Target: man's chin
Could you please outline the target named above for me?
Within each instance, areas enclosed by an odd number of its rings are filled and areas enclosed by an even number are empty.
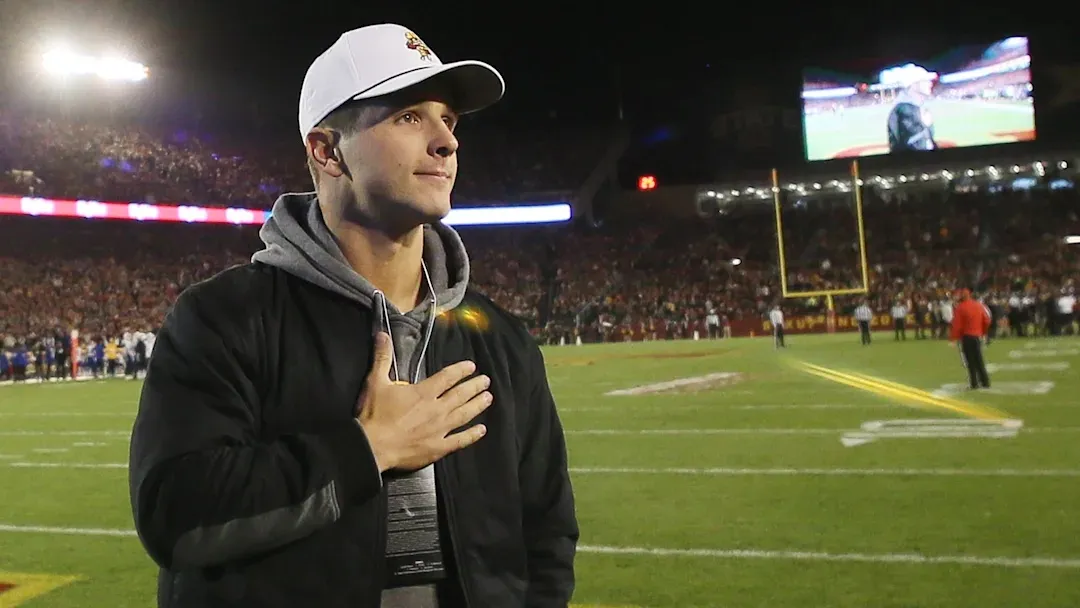
[[[438,222],[446,218],[451,209],[451,205],[448,199],[446,200],[431,200],[415,203],[409,206],[409,214],[411,222],[418,225],[434,223]]]

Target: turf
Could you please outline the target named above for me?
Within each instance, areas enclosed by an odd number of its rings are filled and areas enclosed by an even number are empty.
[[[1016,102],[986,102],[975,100],[936,100],[932,106],[936,140],[941,148],[1000,144],[1035,139],[1034,109],[1030,103]],[[873,105],[846,109],[843,114],[813,114],[806,117],[806,152],[808,160],[818,160],[888,153],[886,124],[891,105]]]
[[[790,349],[776,352],[767,338],[552,348],[546,352],[550,378],[567,431],[582,534],[576,600],[580,605],[659,607],[721,606],[1036,607],[1080,605],[1080,519],[1078,379],[1073,369],[1001,371],[992,374],[997,393],[964,393],[954,398],[1002,410],[1025,424],[1014,438],[888,438],[845,448],[840,436],[871,420],[959,417],[906,399],[888,398],[807,374],[796,365],[801,361],[886,379],[926,391],[965,379],[957,353],[938,340],[895,342],[880,334],[870,348],[859,347],[856,335],[790,336]],[[52,527],[128,531],[132,527],[124,468],[76,468],[71,465],[122,465],[127,459],[127,435],[138,398],[139,383],[120,380],[0,388],[0,607],[146,607],[154,604],[156,570],[134,537],[58,533]],[[1080,339],[1001,340],[986,350],[991,363],[1080,363]],[[606,392],[716,372],[738,372],[710,386],[637,396],[605,396]],[[1046,394],[996,394],[1025,391],[1022,382],[1048,381],[1055,384]]]

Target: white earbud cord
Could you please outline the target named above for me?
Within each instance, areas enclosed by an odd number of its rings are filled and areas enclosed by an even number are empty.
[[[419,360],[413,383],[419,383],[425,355],[432,336],[437,309],[437,300],[432,282],[425,264],[422,260],[422,270],[430,295],[430,308],[424,340],[421,348]],[[400,381],[401,375],[399,371],[390,319],[390,314],[385,295],[381,290],[375,290],[375,295],[382,309],[384,325],[390,341],[393,381]]]

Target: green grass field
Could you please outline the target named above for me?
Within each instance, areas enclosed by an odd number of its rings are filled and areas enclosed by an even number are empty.
[[[994,392],[960,393],[950,400],[902,391],[885,398],[878,383],[856,388],[801,371],[800,362],[877,377],[928,391],[966,379],[957,353],[938,340],[896,343],[883,334],[867,349],[852,335],[792,336],[788,350],[776,352],[767,338],[554,348],[546,352],[551,381],[567,430],[582,536],[578,562],[577,605],[687,608],[693,606],[786,607],[1063,607],[1080,605],[1080,377],[1080,339],[1002,340],[986,350],[993,365]],[[126,473],[127,437],[139,395],[136,381],[100,381],[0,388],[0,607],[149,607],[154,605],[156,570],[131,532]],[[942,422],[923,427],[864,424],[873,421],[964,418],[942,407],[958,405],[973,411],[993,407],[1024,423],[1001,437],[926,437],[937,432],[976,433],[1005,426],[955,427]],[[645,394],[608,396],[606,392],[725,372],[708,383]],[[846,448],[841,438],[862,428],[864,440]],[[897,427],[916,437],[888,436]]]
[[[935,138],[940,147],[957,147],[998,144],[1033,139],[1035,127],[1033,106],[1029,103],[987,102],[972,100],[952,100],[936,99],[930,105],[934,115]],[[843,114],[815,114],[806,116],[806,152],[808,160],[819,160],[888,153],[887,120],[891,105],[886,104],[845,109]]]

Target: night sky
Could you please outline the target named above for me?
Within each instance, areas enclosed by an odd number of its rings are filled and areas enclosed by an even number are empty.
[[[521,3],[528,7],[517,12],[511,2],[384,2],[321,0],[298,2],[203,0],[0,0],[0,50],[6,81],[26,76],[16,68],[51,40],[67,40],[89,52],[118,47],[151,66],[158,93],[225,121],[256,106],[266,122],[293,130],[296,98],[307,64],[344,30],[380,22],[396,22],[413,29],[446,61],[473,57],[494,64],[508,81],[505,100],[481,119],[508,129],[516,125],[585,125],[615,122],[621,107],[626,121],[643,133],[669,124],[690,132],[747,85],[769,91],[768,97],[796,104],[800,68],[803,64],[850,57],[887,57],[947,43],[987,42],[1007,35],[1051,32],[1048,37],[1065,37],[1047,24],[1067,24],[1067,18],[1018,11],[1015,4],[981,4],[905,3],[855,10],[833,9],[821,14],[827,3],[790,3],[791,10],[749,2],[740,18],[742,4],[731,4],[729,14],[719,11],[720,4],[660,3],[634,10],[629,2]],[[816,15],[805,7],[820,6]]]

